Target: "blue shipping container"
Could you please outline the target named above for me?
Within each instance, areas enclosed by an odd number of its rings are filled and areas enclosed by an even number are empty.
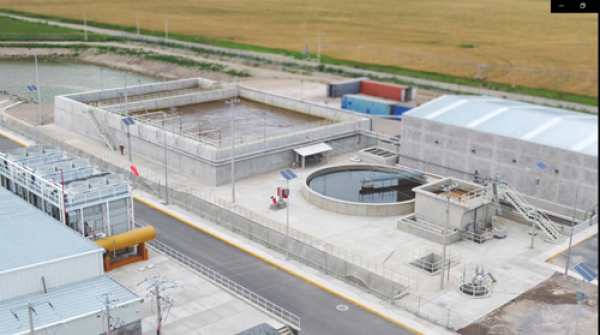
[[[344,95],[342,101],[342,108],[345,109],[365,114],[376,115],[392,115],[392,110],[395,102],[362,95],[348,95]]]
[[[408,111],[412,109],[413,108],[401,106],[395,105],[393,107],[393,115],[401,116],[403,114]],[[398,120],[400,120],[403,118],[399,117]]]

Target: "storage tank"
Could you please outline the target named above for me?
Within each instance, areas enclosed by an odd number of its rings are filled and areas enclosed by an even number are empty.
[[[79,193],[84,192],[89,190],[89,185],[88,181],[77,181],[70,183],[67,188],[67,191],[72,194],[75,193]]]
[[[82,168],[89,167],[91,166],[89,161],[88,159],[78,158],[76,160],[75,158],[72,162],[74,168]]]
[[[96,178],[91,178],[88,180],[90,189],[94,189],[103,187],[107,186],[107,179],[104,177],[94,177]]]
[[[43,154],[43,148],[40,146],[31,146],[25,149],[27,154],[27,156],[38,156]]]
[[[109,185],[115,185],[126,184],[127,182],[123,174],[110,174],[106,176],[107,181]]]
[[[344,95],[342,102],[342,108],[345,109],[365,114],[374,115],[391,115],[393,111],[393,106],[395,102],[383,99],[376,98],[362,95]]]

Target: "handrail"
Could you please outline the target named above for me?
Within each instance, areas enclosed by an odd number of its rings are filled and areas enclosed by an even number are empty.
[[[171,258],[177,262],[191,269],[205,279],[251,304],[255,307],[277,318],[284,323],[299,331],[300,329],[300,317],[290,312],[270,301],[244,287],[220,274],[186,255],[155,239],[146,243],[146,245]],[[140,228],[146,226],[142,223],[136,220],[135,227]]]

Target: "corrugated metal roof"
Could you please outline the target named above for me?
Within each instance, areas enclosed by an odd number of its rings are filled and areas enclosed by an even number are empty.
[[[514,138],[594,156],[598,156],[598,116],[574,112],[557,108],[553,108],[483,96],[443,96],[403,114],[409,116],[476,130],[497,135]]]
[[[104,307],[102,295],[108,294],[113,305],[129,304],[142,299],[106,275],[91,279],[51,289],[45,295],[43,292],[26,295],[0,302],[0,335],[8,335],[28,330],[29,326],[28,311],[26,307],[30,300],[37,314],[34,318],[34,324],[36,328],[79,316],[83,316],[89,313],[101,312]],[[14,312],[18,319],[13,315]]]
[[[0,254],[2,258],[0,265],[0,274],[5,271],[16,269],[57,259],[95,251],[100,252],[104,250],[93,242],[82,237],[79,233],[64,225],[6,189],[0,186]]]

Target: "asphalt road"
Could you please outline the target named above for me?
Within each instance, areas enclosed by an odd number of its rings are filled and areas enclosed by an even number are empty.
[[[136,220],[154,226],[157,232],[157,239],[163,243],[186,255],[300,317],[303,335],[370,335],[413,334],[410,331],[330,293],[306,282],[301,279],[260,260],[233,246],[219,240],[139,202],[135,201],[134,207]],[[0,151],[22,147],[18,144],[0,135]],[[348,310],[343,312],[336,309],[336,305],[348,305]]]
[[[190,257],[300,317],[301,321],[302,334],[307,335],[366,335],[413,334],[410,331],[346,301],[303,280],[258,259],[233,246],[214,238],[169,216],[136,201],[134,207],[136,220],[154,226],[157,232],[157,239],[163,243]],[[336,310],[336,305],[346,305],[350,308],[344,312]]]

